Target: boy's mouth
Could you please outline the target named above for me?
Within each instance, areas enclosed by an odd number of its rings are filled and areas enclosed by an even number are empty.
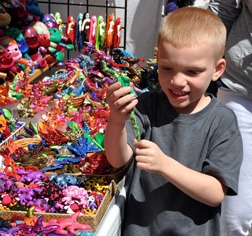
[[[171,93],[175,96],[183,96],[188,94],[188,92],[181,92],[170,90]]]

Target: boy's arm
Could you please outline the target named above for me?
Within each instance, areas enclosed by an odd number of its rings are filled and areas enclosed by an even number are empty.
[[[125,126],[124,124],[117,124],[117,122],[113,122],[113,118],[109,118],[109,120],[106,127],[105,138],[104,142],[106,155],[107,159],[111,165],[117,168],[118,168],[126,164],[130,159],[133,153],[133,152],[129,145],[127,145],[127,136]]]
[[[198,201],[211,206],[218,206],[223,200],[226,193],[227,189],[224,185],[222,185],[221,181],[214,177],[203,173],[198,172],[187,167],[183,165],[174,159],[164,154],[160,148],[154,143],[150,141],[146,140],[141,140],[139,143],[136,139],[134,143],[136,147],[136,155],[137,167],[146,171],[160,174],[179,189],[189,196]]]
[[[104,141],[105,149],[106,156],[111,165],[118,168],[124,165],[129,161],[132,156],[133,152],[129,145],[127,145],[127,137],[125,125],[126,120],[129,118],[129,113],[138,102],[134,95],[129,93],[131,91],[131,87],[121,87],[120,81],[109,87],[107,91],[106,99],[109,105],[110,110],[110,114],[106,128]]]
[[[171,158],[167,159],[167,168],[163,167],[162,175],[166,178],[178,188],[186,194],[198,201],[210,206],[214,207],[219,205],[223,200],[226,193],[227,189],[221,182],[221,181],[212,176],[202,173],[193,170],[183,165],[175,160]]]

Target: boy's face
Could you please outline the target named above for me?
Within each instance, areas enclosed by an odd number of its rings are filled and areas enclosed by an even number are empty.
[[[210,102],[210,97],[205,94],[206,91],[211,81],[216,81],[223,72],[225,68],[225,60],[221,59],[217,64],[214,59],[213,50],[209,45],[198,45],[190,47],[176,48],[166,42],[163,41],[159,43],[158,54],[158,69],[159,81],[162,89],[165,93],[171,103],[179,113],[190,114],[200,111]]]

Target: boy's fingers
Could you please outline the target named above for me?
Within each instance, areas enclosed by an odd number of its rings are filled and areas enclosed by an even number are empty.
[[[136,141],[134,141],[134,145],[138,148],[140,149],[147,148],[151,147],[153,144],[151,141],[143,139],[139,141],[138,142],[135,138]]]
[[[134,145],[138,148],[144,147],[144,141],[142,140],[138,141],[137,139],[134,139]]]
[[[112,95],[114,91],[118,90],[121,86],[121,83],[119,82],[115,82],[117,83],[113,84],[110,86],[109,87],[107,90],[107,96],[111,96]]]

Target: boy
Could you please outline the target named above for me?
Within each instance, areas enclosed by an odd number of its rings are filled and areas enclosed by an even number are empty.
[[[242,142],[235,115],[232,111],[223,105],[214,96],[205,93],[211,81],[217,80],[224,71],[226,63],[223,57],[226,38],[226,31],[224,25],[218,17],[206,10],[194,7],[183,7],[165,17],[160,27],[158,42],[158,69],[161,91],[146,92],[136,99],[130,92],[131,87],[122,87],[118,82],[109,87],[107,93],[107,101],[110,107],[110,115],[105,134],[105,148],[108,161],[115,167],[120,167],[128,164],[131,178],[126,201],[122,235],[152,235],[185,235],[216,236],[220,235],[219,223],[221,204],[225,195],[236,195],[237,191],[239,171],[242,159]],[[134,131],[128,119],[129,113],[134,107],[141,132],[141,140],[137,141],[134,136]]]

